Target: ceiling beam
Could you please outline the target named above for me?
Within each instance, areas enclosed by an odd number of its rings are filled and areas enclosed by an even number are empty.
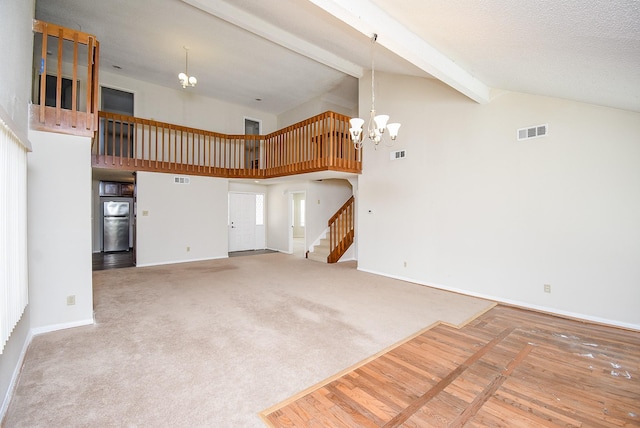
[[[407,28],[369,0],[308,0],[369,38],[378,33],[377,43],[383,46],[466,96],[479,103],[485,104],[490,101],[491,88],[479,80]]]
[[[284,30],[260,18],[234,6],[224,1],[214,0],[182,0],[182,1],[203,11],[210,14],[290,50],[341,72],[357,78],[362,77],[364,71],[362,67],[308,42],[295,35]]]

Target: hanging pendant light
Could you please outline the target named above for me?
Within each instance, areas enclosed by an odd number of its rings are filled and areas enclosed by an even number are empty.
[[[179,81],[183,88],[185,88],[188,86],[194,87],[197,84],[197,80],[195,76],[188,76],[188,49],[185,45],[185,71],[178,74]]]
[[[375,106],[375,68],[373,51],[377,38],[377,34],[374,34],[371,40],[372,45],[371,52],[371,82],[372,104],[367,130],[367,136],[376,146],[382,141],[385,131],[388,130],[390,139],[394,142],[397,137],[401,123],[387,123],[389,119],[389,115],[376,115]],[[361,149],[364,137],[363,132],[363,127],[365,120],[360,118],[352,118],[350,121],[351,128],[349,129],[353,143],[356,149]]]

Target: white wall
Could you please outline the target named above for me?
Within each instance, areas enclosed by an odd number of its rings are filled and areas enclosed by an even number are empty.
[[[33,152],[28,154],[28,232],[29,290],[32,328],[38,331],[47,331],[72,326],[93,323],[92,271],[91,250],[91,179],[90,150],[91,142],[90,138],[34,131],[29,131],[29,138],[33,146]],[[75,296],[75,305],[67,305],[67,296]]]
[[[363,173],[359,181],[359,222],[358,235],[359,269],[531,307],[640,329],[640,262],[640,139],[640,114],[551,98],[508,92],[487,105],[478,105],[434,80],[380,74],[376,93],[377,109],[403,125],[395,148],[408,151],[405,160],[389,161],[389,149],[365,147]],[[548,137],[516,142],[517,128],[549,123]],[[361,116],[369,109],[370,83],[363,79],[360,84]],[[543,284],[551,284],[551,294],[543,293]]]
[[[183,89],[176,83],[176,89],[167,88],[107,72],[100,69],[100,85],[134,93],[134,106],[135,116],[180,125],[227,134],[244,134],[244,117],[250,117],[262,121],[262,133],[266,134],[277,130],[277,117],[272,114],[249,108],[198,95],[198,87]]]
[[[228,179],[143,172],[138,172],[137,180],[137,266],[144,266],[221,258],[228,257],[227,217],[228,213]],[[177,177],[189,177],[190,184],[176,184],[173,179]]]
[[[357,107],[357,101],[354,99],[354,106],[347,106],[337,103],[339,100],[324,95],[312,99],[288,111],[281,113],[278,117],[278,129],[281,129],[327,111],[331,111],[349,116],[355,116],[358,114]]]
[[[296,192],[306,192],[306,248],[327,228],[327,220],[352,196],[352,188],[347,180],[325,180],[323,181],[307,181],[282,183],[268,186],[267,209],[268,216],[267,231],[267,248],[289,253],[289,239],[290,219],[289,194]]]
[[[31,23],[34,16],[35,6],[35,0],[1,0],[0,5],[0,42],[2,46],[3,61],[0,62],[0,107],[11,119],[21,137],[27,139],[28,125],[28,104],[31,88],[29,78],[24,78],[31,71],[31,64],[33,36],[31,29]],[[17,376],[25,349],[28,344],[31,325],[31,305],[28,305],[20,321],[14,329],[0,357],[0,420],[5,412],[11,387]]]
[[[10,116],[21,132],[26,135],[28,126],[28,104],[30,99],[31,87],[30,79],[25,77],[30,74],[32,68],[33,36],[31,22],[35,13],[35,0],[2,0],[0,4],[0,38],[2,45],[2,53],[3,59],[0,63],[0,75],[2,83],[0,87],[0,104]]]

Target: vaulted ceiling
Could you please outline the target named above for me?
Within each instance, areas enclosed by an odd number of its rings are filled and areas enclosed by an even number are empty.
[[[640,0],[535,1],[491,0],[233,0],[116,0],[91,2],[84,0],[36,0],[36,18],[95,34],[101,44],[101,70],[178,89],[177,74],[185,68],[185,46],[189,48],[189,73],[198,76],[198,86],[184,90],[278,114],[324,94],[345,105],[357,103],[357,79],[371,68],[371,35],[376,32],[375,62],[377,71],[439,79],[479,103],[487,103],[502,91],[515,91],[563,98],[640,112]]]

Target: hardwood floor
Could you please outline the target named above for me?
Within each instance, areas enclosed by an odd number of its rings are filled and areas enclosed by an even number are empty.
[[[462,427],[506,426],[510,427],[575,426],[601,427],[640,426],[640,333],[576,321],[499,305],[460,329],[439,325],[402,344],[379,357],[324,385],[264,411],[261,416],[268,425],[274,427]]]
[[[123,268],[135,266],[133,259],[133,250],[109,253],[100,252],[102,253],[92,253],[92,267],[93,271]]]

